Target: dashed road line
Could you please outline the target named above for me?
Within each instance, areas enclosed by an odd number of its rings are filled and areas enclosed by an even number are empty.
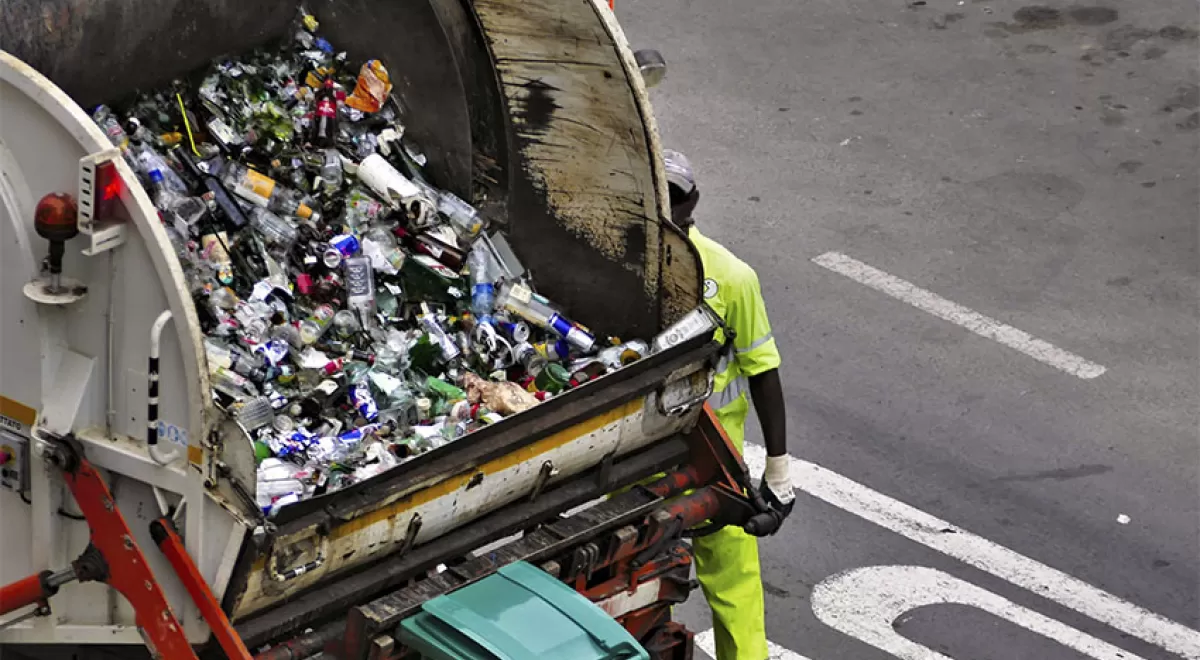
[[[888,295],[944,320],[954,323],[984,337],[1016,350],[1039,361],[1082,379],[1096,378],[1106,372],[1107,368],[1034,337],[1023,331],[946,299],[938,295],[841,253],[831,251],[813,258],[814,263]]]
[[[1200,632],[1194,630],[1004,547],[869,488],[839,474],[809,462],[791,457],[791,477],[797,489],[909,539],[1028,590],[1037,595],[1189,660],[1200,660]],[[761,445],[746,444],[745,460],[753,475],[761,475],[765,466],[766,451]]]

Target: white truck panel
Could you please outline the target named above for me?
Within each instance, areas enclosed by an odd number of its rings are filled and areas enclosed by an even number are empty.
[[[236,518],[205,494],[200,469],[188,466],[187,455],[200,465],[208,410],[206,372],[200,369],[201,344],[193,307],[182,285],[183,277],[148,198],[123,160],[116,165],[130,186],[132,226],[124,245],[91,257],[83,254],[84,237],[67,242],[63,275],[87,284],[87,296],[64,307],[36,304],[22,294],[23,285],[36,275],[48,245],[33,229],[34,206],[43,195],[54,192],[78,195],[80,158],[112,147],[107,139],[79,107],[41,75],[0,50],[0,360],[0,395],[39,411],[39,427],[76,433],[92,462],[108,471],[109,483],[168,598],[194,642],[207,638],[207,630],[148,533],[148,521],[161,514],[150,483],[188,502],[183,523],[188,550],[219,593],[225,586],[214,579],[224,563],[227,578]],[[86,547],[88,526],[57,513],[75,508],[56,469],[47,468],[35,451],[30,453],[30,482],[25,493],[0,488],[0,515],[6,531],[0,539],[0,582],[9,582],[44,569],[61,569]],[[103,584],[71,584],[53,600],[54,615],[0,631],[0,641],[45,642],[81,641],[139,642],[129,605]],[[164,309],[171,309],[177,322],[164,334],[161,356],[161,418],[193,447],[181,447],[181,459],[169,467],[159,466],[145,455],[146,369],[150,323]]]

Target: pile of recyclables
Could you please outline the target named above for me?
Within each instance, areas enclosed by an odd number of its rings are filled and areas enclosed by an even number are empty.
[[[151,196],[187,278],[203,330],[213,400],[252,436],[258,463],[257,501],[267,515],[290,503],[346,487],[644,357],[651,351],[644,341],[600,340],[536,293],[509,244],[470,203],[436,186],[423,174],[424,156],[406,137],[387,69],[378,59],[355,65],[319,35],[315,18],[302,14],[289,41],[279,47],[214,62],[205,72],[122,103],[94,108],[93,118],[124,155]]]

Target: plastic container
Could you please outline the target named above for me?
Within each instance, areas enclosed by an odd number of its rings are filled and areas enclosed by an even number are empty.
[[[625,629],[601,609],[564,584],[526,562],[517,562],[480,581],[422,604],[422,612],[401,622],[397,636],[398,641],[427,660],[525,660],[535,658],[582,660],[649,659],[649,655]]]

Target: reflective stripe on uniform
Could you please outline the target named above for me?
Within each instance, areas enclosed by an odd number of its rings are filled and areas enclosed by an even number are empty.
[[[735,351],[740,354],[744,354],[754,350],[760,347],[773,339],[773,333],[769,332],[767,334],[757,339],[748,346],[744,348],[739,348]]]
[[[730,366],[732,361],[732,357],[731,353],[727,351],[722,353],[715,367],[715,374],[717,375],[724,374]]]
[[[719,411],[734,402],[744,392],[748,393],[749,385],[748,379],[744,376],[739,376],[728,383],[724,389],[720,391],[716,391],[709,397],[707,401],[714,411]]]

